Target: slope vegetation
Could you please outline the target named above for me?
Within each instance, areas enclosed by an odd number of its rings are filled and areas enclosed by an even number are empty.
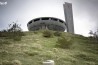
[[[53,35],[51,37],[47,37],[43,36],[44,32],[43,34],[44,31],[36,31],[34,32],[24,32],[25,35],[23,36],[22,37],[20,41],[15,41],[15,40],[4,37],[0,37],[0,65],[42,65],[42,62],[46,60],[53,60],[55,61],[55,65],[98,65],[98,43],[95,39],[81,36],[82,35],[77,35],[71,34],[64,32],[59,32],[62,34],[58,36],[54,35],[54,33],[54,31],[50,31]],[[71,43],[70,48],[63,48],[59,46],[58,45],[58,39],[61,37],[65,37],[67,39],[71,39]]]

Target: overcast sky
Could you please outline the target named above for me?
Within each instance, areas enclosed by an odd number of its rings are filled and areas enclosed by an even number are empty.
[[[22,27],[23,31],[27,31],[28,29],[27,30],[27,25],[28,21],[29,21],[35,18],[40,17],[54,17],[59,18],[63,20],[65,20],[64,15],[63,6],[64,2],[67,2],[72,3],[73,7],[73,12],[74,24],[75,32],[76,34],[80,34],[86,36],[88,36],[89,30],[93,30],[93,31],[97,29],[98,29],[98,0],[0,0],[0,4],[1,2],[0,7],[0,30],[5,29],[9,26],[7,25],[13,22],[17,21],[17,23],[21,24],[21,29]],[[4,3],[4,2],[6,2],[8,3]],[[2,1],[3,3],[2,5]]]

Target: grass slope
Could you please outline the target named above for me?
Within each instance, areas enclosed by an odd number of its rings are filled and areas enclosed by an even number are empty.
[[[79,35],[75,35],[63,32],[62,31],[63,36],[67,37],[65,38],[71,37],[74,42],[73,41],[72,45],[70,49],[65,49],[57,47],[56,48],[57,41],[59,37],[55,36],[51,37],[52,38],[47,38],[43,37],[43,35],[42,31],[38,31],[36,32],[25,32],[24,31],[25,35],[24,37],[23,35],[21,41],[14,41],[11,39],[7,39],[3,37],[0,37],[0,64],[2,65],[1,63],[5,61],[10,61],[17,60],[21,62],[22,64],[23,65],[42,65],[42,62],[46,60],[53,60],[55,61],[55,65],[98,65],[98,44],[93,38],[93,40]]]

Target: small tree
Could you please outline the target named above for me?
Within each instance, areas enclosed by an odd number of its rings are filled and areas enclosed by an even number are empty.
[[[8,31],[10,36],[8,37],[10,37],[16,41],[20,41],[22,36],[25,34],[23,33],[21,28],[20,25],[14,22],[11,24],[9,24],[9,28]]]
[[[63,34],[61,32],[57,31],[55,33],[54,31],[54,36],[61,36]]]
[[[98,28],[94,33],[91,29],[89,33],[91,36],[98,37]]]
[[[21,32],[22,30],[19,24],[13,22],[13,24],[9,24],[9,27],[8,32]]]
[[[93,37],[93,31],[91,29],[89,33],[91,37],[92,35]]]
[[[94,33],[91,29],[89,33],[91,35],[89,36],[97,40],[98,42],[98,28]]]
[[[1,37],[6,37],[12,39],[16,41],[20,41],[22,36],[24,36],[24,33],[23,33],[21,28],[20,25],[14,22],[11,24],[10,23],[8,29],[5,29],[1,31],[0,36]]]

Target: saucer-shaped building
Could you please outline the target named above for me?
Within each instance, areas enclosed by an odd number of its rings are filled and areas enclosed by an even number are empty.
[[[57,31],[65,31],[66,27],[66,23],[62,20],[57,18],[51,17],[39,17],[41,18],[36,18],[28,22],[27,26],[29,31],[34,31],[43,29],[47,29]]]
[[[72,4],[70,3],[65,2],[63,5],[64,9],[65,21],[62,20],[57,18],[51,17],[44,17],[36,18],[28,22],[27,25],[29,31],[34,31],[42,29],[47,29],[57,31],[65,31],[66,29],[66,32],[73,33],[74,35],[74,28],[73,15],[72,8]],[[66,20],[66,24],[65,22]]]

